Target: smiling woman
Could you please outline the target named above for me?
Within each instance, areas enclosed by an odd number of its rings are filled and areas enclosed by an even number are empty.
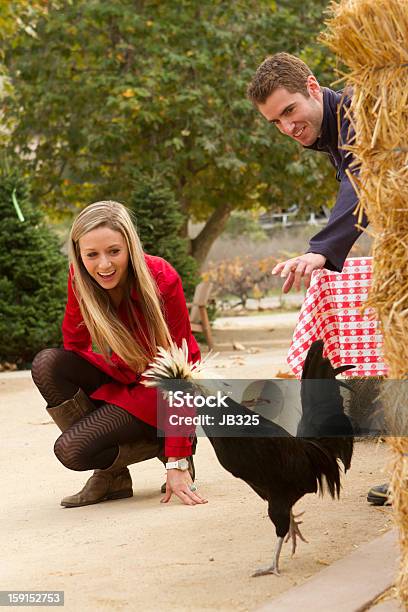
[[[79,245],[82,261],[87,271],[103,288],[107,290],[114,304],[118,307],[123,297],[127,276],[129,256],[129,251],[125,240],[122,234],[118,231],[113,230],[108,227],[100,227],[88,232],[79,239]]]
[[[167,463],[167,484],[164,502],[169,501],[173,492],[188,506],[206,502],[193,487],[194,469],[192,457],[193,448],[191,436],[160,437],[157,430],[157,393],[141,384],[144,370],[157,353],[158,346],[168,347],[172,339],[179,345],[186,339],[192,361],[199,359],[199,350],[190,328],[189,317],[180,278],[167,260],[144,253],[130,214],[122,204],[104,200],[90,205],[78,215],[72,226],[69,245],[70,265],[68,284],[68,298],[63,324],[64,349],[46,349],[40,352],[33,361],[32,373],[34,381],[48,404],[47,410],[63,433],[56,441],[53,452],[67,468],[79,471],[95,469],[94,474],[78,494],[64,498],[60,504],[69,507],[87,505],[110,499],[129,497],[134,493],[127,465],[155,457]],[[188,457],[188,470],[178,461]]]

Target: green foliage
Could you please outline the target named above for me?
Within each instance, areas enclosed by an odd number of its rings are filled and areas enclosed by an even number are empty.
[[[259,212],[243,211],[234,211],[231,216],[227,224],[225,232],[228,235],[232,238],[238,238],[242,236],[245,236],[254,242],[261,242],[269,240],[268,236],[259,223]]]
[[[40,15],[46,13],[47,0],[0,0],[0,59],[6,47],[3,43],[7,41],[7,43],[12,45],[20,29],[31,35],[35,32],[29,27]]]
[[[2,220],[0,228],[0,361],[11,361],[20,364],[30,362],[36,353],[44,347],[60,345],[61,337],[60,327],[65,305],[66,293],[67,263],[60,251],[57,239],[45,224],[42,214],[32,208],[27,185],[17,173],[3,168],[0,172],[0,216]],[[13,203],[13,193],[25,219],[22,223],[18,218]]]
[[[133,191],[130,198],[129,207],[134,212],[138,233],[140,237],[145,251],[150,254],[162,257],[171,263],[181,276],[184,290],[188,298],[192,298],[195,287],[199,281],[197,270],[197,262],[188,253],[188,241],[179,234],[184,222],[184,216],[180,213],[178,204],[170,188],[166,186],[157,178],[139,174],[132,181]]]
[[[135,167],[149,175],[155,170],[169,182],[183,213],[196,220],[207,221],[213,211],[225,207],[244,210],[262,206],[284,208],[293,203],[293,193],[302,207],[319,207],[334,195],[336,188],[332,169],[322,156],[300,151],[297,144],[284,138],[257,113],[246,99],[246,87],[258,65],[267,54],[282,50],[305,55],[320,77],[332,74],[329,54],[319,53],[315,40],[321,27],[327,0],[250,0],[231,2],[224,0],[170,0],[166,2],[125,0],[47,0],[47,10],[37,15],[33,32],[24,30],[8,49],[5,60],[16,92],[4,102],[11,135],[11,148],[24,156],[26,169],[33,178],[34,196],[56,214],[83,205],[84,201],[112,198],[128,203],[131,193],[131,178]]]

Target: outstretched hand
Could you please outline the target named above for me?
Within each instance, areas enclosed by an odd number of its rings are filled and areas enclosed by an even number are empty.
[[[167,470],[166,492],[164,497],[162,498],[161,503],[167,503],[171,498],[173,493],[186,505],[194,505],[207,503],[209,501],[200,496],[195,489],[192,491],[190,487],[194,487],[193,481],[189,472],[176,469]]]
[[[280,274],[281,277],[286,279],[283,285],[282,290],[283,293],[288,293],[294,285],[297,290],[300,290],[302,278],[305,288],[309,288],[312,273],[314,270],[323,268],[326,262],[326,257],[320,254],[308,253],[279,263],[273,268],[272,273],[274,276]]]

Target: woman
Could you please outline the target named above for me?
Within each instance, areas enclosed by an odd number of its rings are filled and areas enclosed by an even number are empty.
[[[64,349],[45,349],[35,357],[32,367],[33,379],[48,405],[47,410],[62,431],[54,446],[55,455],[67,468],[79,471],[94,469],[94,474],[78,494],[64,498],[61,504],[69,508],[134,495],[127,465],[157,456],[167,461],[166,492],[162,502],[168,502],[174,492],[186,505],[205,504],[192,482],[192,456],[188,465],[185,459],[192,455],[192,440],[187,437],[157,438],[157,395],[155,390],[146,388],[141,382],[142,374],[160,346],[167,347],[172,339],[178,344],[186,337],[192,361],[199,359],[198,346],[191,332],[187,308],[179,276],[169,263],[161,258],[145,254],[127,209],[117,202],[101,201],[90,205],[77,216],[71,230],[69,245],[70,268],[68,282],[68,298],[62,327]]]

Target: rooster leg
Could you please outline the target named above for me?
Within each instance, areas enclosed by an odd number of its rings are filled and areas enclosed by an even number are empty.
[[[275,550],[274,557],[272,565],[264,568],[260,568],[253,573],[251,577],[256,577],[270,574],[274,574],[280,577],[279,566],[279,559],[284,539],[283,537],[278,537],[277,544]]]
[[[299,513],[298,515],[294,515],[291,509],[290,514],[290,525],[288,533],[285,540],[285,544],[291,537],[292,541],[292,557],[295,553],[297,544],[297,536],[304,542],[309,543],[303,536],[299,528],[299,525],[302,524],[302,521],[297,521],[295,520],[304,514],[304,512]]]

